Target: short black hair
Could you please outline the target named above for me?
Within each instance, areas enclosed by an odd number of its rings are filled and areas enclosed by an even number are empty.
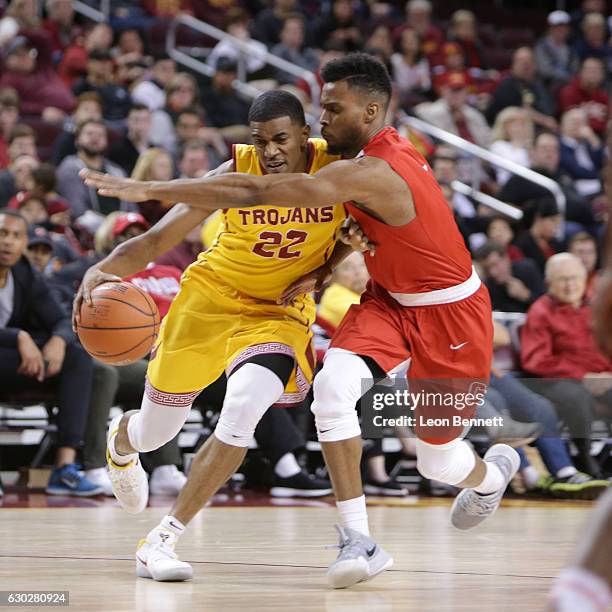
[[[140,103],[133,103],[130,109],[128,114],[137,111],[150,111],[149,107],[144,104]]]
[[[47,163],[41,163],[38,168],[33,169],[31,174],[35,184],[41,188],[44,193],[55,191],[57,180],[55,165]]]
[[[387,102],[390,100],[392,92],[391,78],[385,65],[374,56],[361,52],[348,54],[344,57],[330,61],[321,69],[321,75],[325,83],[333,83],[345,80],[350,87],[356,88],[368,93],[375,95],[383,96]]]
[[[26,229],[28,226],[28,222],[21,212],[15,209],[4,208],[0,208],[0,216],[4,215],[20,219],[25,223]]]
[[[270,90],[259,95],[249,109],[248,122],[265,122],[282,117],[288,116],[291,122],[301,127],[306,125],[304,110],[301,102],[295,95],[283,90]]]
[[[507,251],[505,247],[497,242],[493,241],[488,241],[475,250],[473,256],[474,260],[479,261],[483,261],[493,253],[497,253],[501,256],[507,255]]]

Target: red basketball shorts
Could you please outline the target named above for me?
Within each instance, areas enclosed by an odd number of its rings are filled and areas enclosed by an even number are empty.
[[[493,341],[492,311],[488,290],[484,285],[467,298],[450,303],[413,307],[402,306],[379,285],[371,280],[360,303],[351,307],[333,336],[331,347],[370,357],[388,374],[404,363],[408,364],[409,389],[411,394],[428,393],[414,410],[416,435],[425,441],[440,444],[459,437],[465,429],[464,419],[472,419],[478,406],[478,398],[471,401],[467,394],[483,396],[489,377],[492,359]],[[451,400],[449,394],[455,395],[456,401]]]

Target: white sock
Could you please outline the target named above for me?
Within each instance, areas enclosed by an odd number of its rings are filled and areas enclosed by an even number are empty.
[[[293,453],[288,452],[279,459],[274,468],[275,474],[281,478],[289,478],[301,472],[301,469]]]
[[[555,612],[605,612],[612,601],[612,592],[604,579],[590,571],[583,568],[574,567],[565,569],[560,575],[556,581],[551,592],[550,598],[554,605]]]
[[[180,521],[171,515],[166,515],[156,527],[148,534],[147,539],[149,541],[153,541],[162,540],[172,546],[174,546],[179,537],[183,534],[186,528]],[[167,535],[170,534],[169,542]]]
[[[108,449],[112,460],[115,465],[122,466],[127,465],[130,461],[134,460],[138,457],[138,453],[134,453],[126,455],[119,454],[116,449],[115,445],[117,433],[110,438]]]
[[[521,474],[525,488],[530,490],[535,488],[540,478],[540,474],[534,466],[530,465],[521,470]]]
[[[556,474],[556,478],[563,479],[568,478],[572,476],[577,473],[577,469],[573,466],[570,465],[560,469]]]
[[[368,521],[366,506],[365,495],[359,496],[361,497],[343,501],[337,501],[336,504],[341,517],[341,522],[343,526],[353,529],[367,536],[370,536]]]
[[[489,494],[497,491],[505,484],[505,478],[497,465],[491,462],[485,461],[486,469],[485,476],[481,484],[473,488],[477,493],[484,494]]]

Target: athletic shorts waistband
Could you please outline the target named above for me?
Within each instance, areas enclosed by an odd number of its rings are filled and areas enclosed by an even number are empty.
[[[481,285],[481,280],[475,268],[472,265],[472,274],[467,280],[460,284],[455,286],[443,289],[422,293],[411,294],[397,293],[389,291],[389,295],[395,299],[400,305],[409,307],[420,306],[429,306],[452,303],[463,300],[477,292]]]

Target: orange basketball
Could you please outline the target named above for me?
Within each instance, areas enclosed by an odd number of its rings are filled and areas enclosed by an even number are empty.
[[[115,365],[127,365],[133,363],[146,356],[151,350],[159,332],[160,319],[157,307],[149,295],[134,285],[124,282],[110,282],[101,284],[92,291],[93,306],[82,303],[77,332],[82,345],[93,357],[105,363]]]

